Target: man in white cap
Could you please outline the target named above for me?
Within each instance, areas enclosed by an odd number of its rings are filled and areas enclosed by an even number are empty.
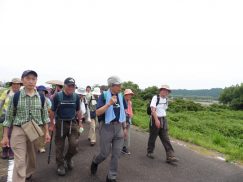
[[[171,94],[171,90],[168,85],[162,85],[159,90],[159,95],[155,95],[152,99],[150,106],[151,108],[151,113],[149,129],[149,136],[147,152],[147,157],[154,159],[153,150],[154,152],[156,138],[159,136],[162,143],[165,149],[166,153],[166,161],[169,162],[177,162],[177,158],[174,155],[174,151],[169,138],[168,134],[168,130],[166,116],[166,111],[168,107],[168,96],[170,92]]]
[[[118,167],[118,162],[124,142],[124,138],[127,134],[126,129],[126,116],[125,111],[127,107],[126,101],[120,92],[122,83],[119,77],[113,76],[108,78],[108,82],[109,90],[101,94],[98,100],[97,108],[96,113],[100,118],[100,152],[97,156],[93,158],[91,166],[91,175],[95,175],[97,171],[98,165],[106,159],[111,152],[112,154],[110,166],[108,174],[105,182],[116,182],[117,173]]]

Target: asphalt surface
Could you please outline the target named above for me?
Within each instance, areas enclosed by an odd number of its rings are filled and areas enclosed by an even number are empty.
[[[199,182],[243,182],[243,168],[236,166],[236,165],[219,160],[197,153],[186,147],[173,143],[174,148],[179,161],[177,164],[169,164],[165,162],[165,152],[159,138],[157,140],[155,154],[156,159],[150,159],[146,157],[146,152],[148,137],[148,133],[136,130],[134,127],[131,131],[131,155],[121,155],[119,162],[119,171],[117,181],[122,182]],[[47,153],[43,154],[38,154],[38,169],[33,176],[33,181],[40,182],[105,182],[106,177],[110,160],[109,156],[104,162],[99,165],[96,176],[90,176],[90,167],[93,156],[99,152],[99,142],[93,147],[90,146],[87,137],[87,126],[85,126],[85,131],[80,135],[79,149],[79,153],[74,157],[75,167],[72,171],[69,171],[65,177],[59,177],[56,173],[54,147],[51,158],[51,163],[47,165],[48,145],[47,148]]]

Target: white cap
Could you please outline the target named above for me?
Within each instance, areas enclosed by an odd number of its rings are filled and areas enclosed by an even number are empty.
[[[85,96],[87,94],[84,88],[79,88],[75,90],[75,94],[76,93],[79,95],[84,95]]]
[[[93,90],[92,94],[95,95],[101,95],[100,88],[99,87],[95,87]]]

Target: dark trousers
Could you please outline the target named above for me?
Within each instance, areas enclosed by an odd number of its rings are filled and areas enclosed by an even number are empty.
[[[78,141],[79,138],[78,125],[74,120],[70,126],[70,122],[63,121],[63,128],[62,127],[62,121],[57,121],[56,124],[56,133],[55,137],[56,151],[56,162],[58,166],[64,165],[64,160],[71,160],[72,157],[77,153]],[[64,155],[65,140],[67,136],[68,140],[68,149],[66,154]],[[62,131],[62,129],[63,130],[63,134]]]
[[[159,118],[160,122],[163,123],[163,128],[157,128],[155,124],[155,122],[152,116],[151,115],[149,130],[149,136],[147,152],[149,153],[153,153],[155,147],[155,143],[158,135],[164,147],[166,152],[166,156],[168,157],[170,156],[174,156],[174,151],[169,138],[168,133],[167,121],[165,117]]]

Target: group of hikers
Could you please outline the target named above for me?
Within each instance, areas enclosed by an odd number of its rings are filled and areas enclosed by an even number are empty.
[[[99,153],[92,158],[90,169],[91,175],[96,175],[98,167],[111,153],[111,160],[108,173],[106,179],[107,182],[112,182],[116,181],[118,168],[118,161],[121,154],[131,154],[129,150],[130,144],[130,127],[132,123],[133,112],[132,105],[132,98],[134,94],[132,90],[127,87],[122,94],[122,82],[120,78],[116,76],[109,77],[107,81],[108,89],[104,90],[97,87],[92,90],[90,86],[83,88],[77,88],[76,83],[74,78],[69,77],[65,79],[63,84],[56,84],[54,89],[51,90],[42,85],[36,87],[38,75],[34,70],[27,70],[22,73],[21,79],[15,78],[10,82],[10,89],[3,92],[0,98],[0,107],[2,110],[1,120],[3,121],[2,154],[2,159],[14,159],[14,167],[12,179],[13,182],[20,182],[31,181],[32,177],[36,168],[36,152],[45,153],[45,144],[51,142],[53,131],[55,134],[56,161],[57,167],[57,174],[64,177],[68,171],[74,168],[73,156],[78,152],[77,150],[80,134],[83,130],[83,122],[89,123],[88,139],[91,147],[96,144],[96,125],[99,124],[99,142],[100,148]],[[147,151],[147,158],[154,159],[153,153],[157,136],[159,136],[166,152],[166,162],[178,162],[168,136],[168,130],[166,118],[166,110],[168,107],[168,96],[171,91],[168,85],[162,85],[159,89],[159,93],[152,98],[150,105],[149,137]],[[68,147],[65,151],[65,139],[68,138]]]

